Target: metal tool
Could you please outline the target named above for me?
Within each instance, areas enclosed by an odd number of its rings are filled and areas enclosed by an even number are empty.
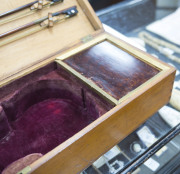
[[[30,8],[30,10],[39,10],[46,6],[49,6],[54,5],[58,3],[63,2],[63,0],[47,0],[45,1],[41,0],[37,0],[32,2],[31,2],[22,6],[16,8],[8,11],[1,14],[0,15],[0,19],[2,18],[10,15],[25,9]]]
[[[30,35],[37,32],[49,27],[51,27],[55,24],[61,22],[62,22],[76,15],[77,15],[78,11],[76,6],[72,6],[72,7],[66,9],[53,13],[49,13],[48,16],[46,16],[44,17],[31,22],[16,28],[1,34],[0,35],[0,46],[1,46],[5,45],[9,43]],[[39,24],[39,27],[32,28],[34,27],[32,26],[38,26]],[[22,31],[26,29],[26,31],[24,32]],[[21,31],[23,32],[20,32]]]

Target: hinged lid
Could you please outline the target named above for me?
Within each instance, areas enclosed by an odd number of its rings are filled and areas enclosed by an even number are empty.
[[[95,14],[95,13],[87,0],[64,0],[64,2],[59,3],[49,8],[45,8],[29,15],[25,13],[24,17],[15,20],[5,24],[0,25],[0,35],[4,32],[8,31],[22,25],[26,24],[42,17],[47,16],[49,12],[53,13],[75,5],[77,8],[78,12],[77,16],[71,18],[62,22],[57,24],[50,28],[46,28],[38,32],[22,38],[6,45],[0,47],[0,82],[5,81],[9,79],[13,80],[11,76],[40,63],[54,60],[53,56],[59,54],[62,50],[69,49],[73,45],[79,42],[87,42],[94,34],[103,32],[102,25],[100,21]],[[0,13],[13,9],[28,3],[32,2],[32,0],[3,0],[5,3],[1,2],[0,9]],[[11,35],[0,40],[1,44],[5,39],[10,39]],[[26,28],[23,32],[28,32]],[[1,18],[0,22],[5,19]],[[13,36],[16,36],[16,32]],[[17,12],[21,13],[22,16],[22,12]]]

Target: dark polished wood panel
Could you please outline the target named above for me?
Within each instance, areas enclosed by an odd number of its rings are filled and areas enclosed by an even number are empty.
[[[63,61],[69,65],[87,78],[92,80],[97,85],[113,97],[118,100],[119,99],[142,84],[154,76],[160,71],[143,62],[124,51],[112,44],[107,41],[98,44],[84,51],[69,58]]]

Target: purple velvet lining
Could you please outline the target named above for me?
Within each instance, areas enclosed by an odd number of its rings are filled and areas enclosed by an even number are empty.
[[[2,107],[0,105],[0,140],[4,138],[11,130],[11,128],[8,121],[6,116]]]
[[[27,85],[20,90],[12,97],[9,100],[2,102],[2,107],[0,107],[0,172],[8,165],[18,159],[32,153],[40,153],[44,154],[48,152],[78,132],[99,117],[99,112],[97,108],[93,103],[93,101],[89,95],[86,96],[86,100],[85,109],[84,106],[83,101],[81,93],[80,94],[81,89],[77,90],[72,90],[74,85],[65,80],[41,80]]]

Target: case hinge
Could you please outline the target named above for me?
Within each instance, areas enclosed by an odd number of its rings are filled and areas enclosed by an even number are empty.
[[[86,43],[93,39],[93,36],[92,35],[88,35],[86,36],[80,40],[84,43]]]

